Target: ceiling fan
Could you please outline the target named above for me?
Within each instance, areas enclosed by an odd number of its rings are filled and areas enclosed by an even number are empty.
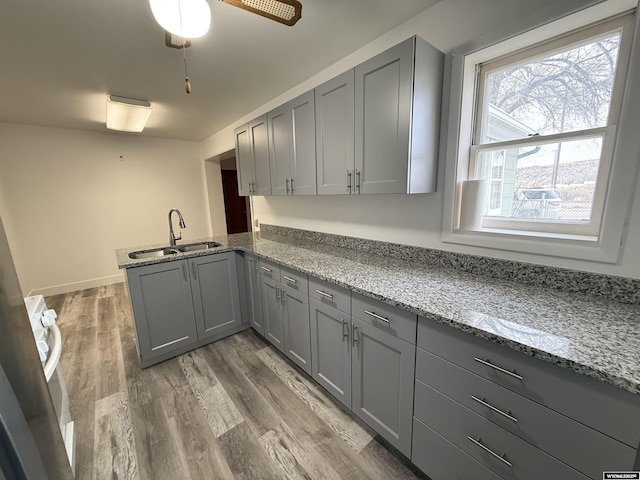
[[[297,0],[219,0],[225,3],[227,3],[286,25],[293,26],[301,17],[302,4]]]

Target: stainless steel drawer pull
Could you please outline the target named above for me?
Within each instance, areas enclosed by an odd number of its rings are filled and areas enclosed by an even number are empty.
[[[346,339],[348,340],[349,334],[348,322],[343,319],[340,320],[342,320],[343,330],[343,342],[345,338]]]
[[[322,291],[318,290],[316,290],[316,292],[323,296],[328,298],[333,299],[333,295],[332,294],[328,294]]]
[[[388,324],[390,324],[390,323],[389,319],[378,315],[373,312],[372,312],[365,310],[364,312],[369,315]]]
[[[523,377],[515,372],[516,371],[510,371],[496,365],[492,363],[487,360],[484,360],[477,357],[474,357],[475,361],[506,374],[511,376],[520,380],[523,380]]]
[[[270,273],[272,272],[272,270],[266,267],[262,266],[261,265],[261,269],[262,269],[267,272]]]
[[[283,278],[292,283],[296,284],[297,282],[297,280],[283,275]]]
[[[477,397],[471,394],[471,398],[475,401],[492,410],[495,412],[500,414],[516,423],[518,422],[517,418],[511,415],[509,411],[505,412],[492,405],[487,402],[486,401],[484,397],[480,398]]]
[[[505,454],[498,454],[493,451],[482,443],[480,437],[476,440],[470,436],[466,437],[473,443],[492,455],[510,467],[513,467],[512,463],[511,463],[505,458]]]

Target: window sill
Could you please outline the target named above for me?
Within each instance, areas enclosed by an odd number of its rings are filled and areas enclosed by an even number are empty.
[[[489,228],[484,228],[479,231],[472,231],[457,229],[450,232],[443,232],[442,242],[486,248],[556,257],[576,259],[605,263],[616,263],[619,249],[619,245],[605,245],[593,236],[549,233]]]

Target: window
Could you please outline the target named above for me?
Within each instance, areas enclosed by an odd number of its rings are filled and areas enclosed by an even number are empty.
[[[538,29],[484,49],[475,51],[457,61],[461,71],[460,90],[459,106],[460,112],[456,133],[455,183],[450,198],[451,222],[447,230],[447,207],[445,207],[445,241],[492,247],[491,237],[505,239],[497,248],[544,254],[551,240],[566,244],[575,241],[600,244],[606,216],[615,208],[611,200],[612,171],[635,15],[627,13],[608,20],[574,29],[568,33],[560,27]],[[465,209],[482,212],[481,221],[469,225],[460,223]],[[517,247],[513,241],[546,242],[546,247]],[[465,180],[474,180],[469,190],[476,198],[465,197]],[[484,187],[477,188],[478,179]]]

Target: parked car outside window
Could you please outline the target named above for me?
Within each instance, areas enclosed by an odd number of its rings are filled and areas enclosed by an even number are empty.
[[[555,191],[550,189],[519,189],[515,193],[513,217],[526,218],[555,219],[559,219],[561,215],[561,200]]]

